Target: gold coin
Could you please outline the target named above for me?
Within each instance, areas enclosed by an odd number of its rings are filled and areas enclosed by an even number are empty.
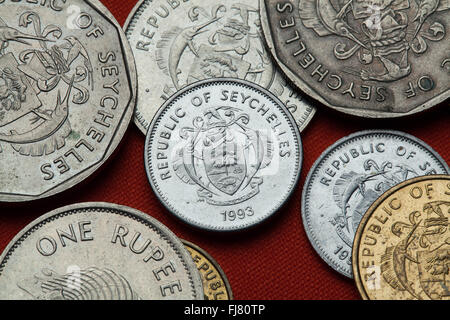
[[[450,211],[450,175],[434,175],[415,178],[404,182],[389,190],[376,200],[364,216],[358,228],[353,246],[353,255],[352,262],[354,277],[359,291],[364,299],[383,300],[397,300],[424,299],[450,300],[450,227],[449,223]]]
[[[191,255],[193,260],[197,267],[203,282],[204,294],[206,300],[233,300],[233,296],[229,282],[225,274],[219,265],[207,252],[195,245],[185,240],[181,240]]]

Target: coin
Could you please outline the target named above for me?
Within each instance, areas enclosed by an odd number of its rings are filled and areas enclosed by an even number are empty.
[[[206,300],[233,300],[233,296],[230,284],[225,274],[218,263],[205,251],[196,245],[185,240],[181,240],[190,254],[200,273],[203,282],[204,294]]]
[[[136,59],[139,89],[136,110],[135,123],[145,135],[152,119],[161,105],[174,93],[187,85],[200,80],[221,77],[227,77],[245,79],[265,87],[279,98],[291,112],[301,131],[307,126],[315,112],[315,108],[296,91],[291,86],[278,71],[265,47],[261,31],[257,0],[228,1],[220,3],[212,1],[190,0],[191,1],[141,0],[136,5],[128,18],[124,28]]]
[[[413,3],[409,1],[344,1],[314,0],[294,1],[260,0],[262,27],[271,52],[279,66],[289,79],[300,89],[325,105],[342,112],[362,117],[379,118],[401,117],[428,109],[449,97],[449,74],[450,66],[448,26],[450,22],[448,11],[450,5],[449,1],[440,1]]]
[[[202,280],[188,252],[178,238],[166,227],[150,216],[132,208],[108,203],[81,203],[60,208],[42,216],[25,227],[10,243],[0,257],[0,300],[12,299],[65,300],[115,300],[154,299],[203,299]]]
[[[403,132],[382,130],[373,130],[357,132],[341,139],[328,148],[313,165],[306,179],[302,195],[302,206],[301,210],[303,224],[310,242],[319,255],[335,270],[348,277],[352,277],[351,251],[356,230],[363,216],[372,203],[387,190],[401,182],[414,177],[435,174],[446,174],[450,171],[448,165],[432,148],[422,141]]]
[[[446,175],[420,177],[408,180],[384,193],[369,209],[361,222],[356,235],[353,250],[353,268],[358,289],[364,299],[383,300],[410,300],[414,299],[425,300],[448,300],[450,296],[449,288],[450,234],[449,228],[450,204],[450,176]]]
[[[145,147],[145,165],[147,174],[153,190],[169,211],[187,223],[206,230],[227,231],[244,229],[259,223],[268,218],[280,208],[292,192],[299,178],[302,158],[302,147],[298,129],[292,117],[280,100],[268,91],[245,80],[221,78],[201,81],[182,89],[165,103],[158,112],[152,122],[147,133]]]
[[[98,1],[36,1],[32,2],[2,1],[0,17],[0,163],[0,201],[9,202],[29,201],[54,195],[76,185],[96,171],[112,154],[121,140],[133,114],[136,97],[136,75],[133,56],[123,31],[108,10]]]

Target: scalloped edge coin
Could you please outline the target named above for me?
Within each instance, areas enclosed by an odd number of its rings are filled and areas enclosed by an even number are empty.
[[[129,82],[125,84],[130,89],[130,97],[120,116],[120,122],[114,130],[104,153],[96,155],[96,159],[87,164],[77,173],[78,168],[73,168],[74,173],[58,182],[48,186],[44,191],[38,191],[28,194],[24,192],[0,192],[0,202],[27,202],[58,195],[94,176],[113,156],[118,149],[134,114],[137,96],[137,75],[134,57],[128,41],[122,28],[107,7],[98,0],[80,0],[89,6],[110,24],[114,26],[118,36],[117,44],[114,50],[122,50],[124,67],[127,72],[126,76]],[[26,184],[30,185],[50,180],[56,176],[70,171],[70,163],[66,162],[65,157],[74,156],[70,159],[77,165],[84,161],[81,155],[77,153],[77,148],[81,147],[91,152],[95,152],[96,148],[80,138],[78,144],[66,152],[59,155],[47,156],[40,161],[41,166],[34,169],[42,175],[41,181],[23,181],[22,185]],[[86,132],[86,137],[92,135],[92,141],[100,143],[106,134],[99,129],[92,127]],[[112,51],[107,53],[104,57],[100,56],[98,64],[94,66],[94,72],[100,73],[99,66],[109,62],[114,55]],[[79,11],[73,12],[67,9],[76,8],[76,1],[68,2],[64,1],[59,16],[69,12],[79,14]],[[102,113],[98,115],[99,119],[92,119],[92,124],[96,120],[106,126],[111,126],[104,120],[116,115],[99,110]],[[24,13],[34,8],[29,0],[27,4],[16,4],[22,7]],[[103,83],[105,89],[117,91],[116,84]],[[93,24],[91,28],[97,28],[93,35],[104,33],[97,25]],[[109,71],[109,75],[113,75],[114,66],[105,65]],[[103,103],[112,97],[105,93]],[[89,108],[95,107],[97,103],[91,102]],[[69,116],[74,128],[76,122]],[[38,6],[44,8],[45,1]],[[91,41],[90,45],[95,47],[95,42]],[[81,11],[84,17],[89,16]],[[9,173],[14,176],[14,171]],[[77,18],[74,14],[71,18]],[[47,7],[52,7],[48,3]],[[68,30],[68,26],[63,26]],[[19,169],[23,171],[24,167]],[[71,23],[68,19],[67,23]],[[97,100],[101,100],[99,96]]]
[[[450,89],[432,97],[408,112],[391,112],[371,110],[365,110],[363,102],[360,108],[349,108],[336,106],[327,101],[326,97],[321,95],[311,87],[311,85],[298,75],[282,61],[282,55],[276,50],[271,28],[269,24],[266,0],[259,0],[259,6],[263,32],[267,46],[279,68],[292,83],[304,93],[321,103],[322,105],[348,115],[365,118],[396,118],[405,117],[429,110],[433,107],[443,102],[450,97]],[[410,82],[402,84],[407,88],[404,90],[412,90],[414,95],[422,92],[413,88],[413,79]],[[316,9],[317,4],[312,0],[308,0],[304,2],[310,2],[305,7]],[[444,59],[439,65],[443,70],[450,61],[450,60],[444,57]],[[316,19],[318,23],[312,25],[318,28],[324,28],[319,19]],[[293,4],[282,6],[283,13],[289,7],[293,10]],[[285,21],[287,28],[293,27],[291,19]],[[312,55],[307,62],[318,61]],[[328,64],[339,64],[341,61],[337,60],[332,61]],[[316,38],[316,43],[327,40]],[[283,52],[284,55],[292,53],[290,52]],[[318,17],[310,17],[312,21]],[[319,63],[317,68],[323,67]],[[284,42],[279,45],[286,45]],[[369,86],[371,81],[367,81]],[[349,86],[353,89],[353,84]],[[293,49],[293,53],[297,49]],[[293,43],[293,40],[288,43]]]

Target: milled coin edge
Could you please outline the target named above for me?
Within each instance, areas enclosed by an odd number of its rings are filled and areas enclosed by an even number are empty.
[[[96,210],[112,211],[116,214],[125,216],[143,224],[157,233],[161,238],[167,242],[181,259],[184,266],[189,275],[193,297],[194,300],[204,300],[202,279],[190,254],[184,246],[180,239],[166,226],[151,216],[131,207],[112,203],[102,202],[84,202],[65,206],[51,211],[43,215],[26,225],[9,243],[0,256],[0,279],[10,257],[14,252],[31,234],[39,229],[43,225],[47,223],[66,216],[87,210]]]
[[[167,210],[174,216],[184,222],[193,227],[211,231],[226,232],[239,231],[247,229],[258,225],[274,215],[290,198],[294,192],[299,181],[302,169],[303,157],[303,147],[300,132],[291,114],[284,105],[276,96],[266,89],[254,83],[245,80],[233,78],[214,78],[198,81],[185,87],[169,98],[158,111],[155,115],[146,134],[144,152],[144,162],[146,173],[152,189],[154,193]],[[273,101],[285,114],[290,125],[294,132],[294,137],[297,141],[295,166],[297,166],[297,174],[293,177],[290,189],[279,203],[275,206],[273,211],[268,213],[261,219],[252,223],[248,223],[238,226],[230,228],[220,227],[209,225],[200,224],[172,208],[161,193],[158,185],[154,182],[153,175],[153,170],[150,165],[151,159],[151,150],[149,150],[150,141],[153,137],[152,133],[155,125],[159,117],[164,113],[167,106],[177,101],[181,95],[184,95],[186,91],[191,91],[198,86],[206,86],[211,83],[229,83],[231,82],[244,87],[246,86],[255,91],[267,96],[268,99]]]
[[[144,12],[146,8],[150,6],[151,2],[150,0],[139,0],[130,12],[122,28],[124,32],[126,39],[130,46],[130,49],[134,57],[133,49],[131,49],[131,45],[129,37],[129,33],[134,31],[136,24],[135,20],[136,22]],[[146,129],[145,127],[138,118],[139,111],[137,105],[137,100],[138,91],[136,97],[136,107],[133,116],[133,121],[137,128],[138,128],[145,136],[147,132],[150,125]],[[138,78],[136,72],[136,82],[138,85]]]

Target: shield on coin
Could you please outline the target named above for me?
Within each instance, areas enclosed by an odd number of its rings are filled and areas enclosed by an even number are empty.
[[[247,174],[246,161],[243,147],[238,143],[236,135],[230,130],[227,128],[222,132],[209,137],[213,142],[215,139],[216,142],[204,147],[203,152],[203,159],[207,176],[210,182],[219,190],[229,195],[232,195],[238,191],[242,184]]]
[[[12,53],[9,53],[0,57],[0,128],[9,124],[40,107],[42,104],[30,84],[26,77],[18,68],[18,63]]]

